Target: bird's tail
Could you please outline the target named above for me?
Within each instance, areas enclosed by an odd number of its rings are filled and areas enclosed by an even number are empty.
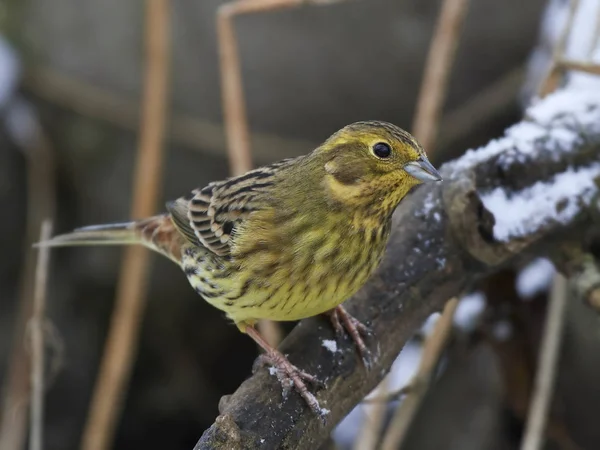
[[[179,263],[181,259],[180,253],[183,240],[181,235],[173,224],[169,214],[164,214],[137,221],[100,225],[89,226],[76,229],[69,233],[58,235],[46,241],[40,242],[35,246],[48,246],[52,247],[73,246],[109,245],[125,245],[138,244],[143,245],[162,254]]]
[[[48,246],[52,247],[73,246],[100,245],[117,245],[138,244],[142,243],[140,234],[136,231],[136,222],[126,222],[110,224],[89,226],[75,229],[71,232],[55,236],[49,240],[38,243],[37,246]]]

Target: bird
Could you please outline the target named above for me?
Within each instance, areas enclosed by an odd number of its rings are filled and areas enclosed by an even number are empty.
[[[315,413],[323,415],[323,410],[306,383],[317,384],[320,380],[290,363],[286,357],[263,338],[255,327],[258,320],[293,321],[322,314],[329,315],[336,332],[349,334],[367,365],[370,354],[364,340],[369,329],[348,313],[342,304],[363,286],[378,266],[383,256],[390,233],[392,215],[398,205],[414,187],[422,183],[441,181],[442,177],[429,161],[424,150],[413,136],[396,125],[381,121],[363,121],[350,124],[337,131],[310,153],[271,164],[225,180],[212,182],[166,204],[167,212],[147,218],[121,223],[83,227],[41,243],[48,246],[97,245],[143,245],[167,257],[180,266],[194,290],[209,303],[220,310],[264,350],[261,359],[272,366],[283,386],[293,386]]]

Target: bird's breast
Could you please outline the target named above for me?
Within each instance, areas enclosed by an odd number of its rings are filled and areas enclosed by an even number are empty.
[[[289,230],[281,229],[269,239],[259,238],[245,252],[235,254],[231,259],[217,261],[200,251],[191,249],[184,253],[183,267],[193,288],[210,303],[223,310],[236,322],[258,319],[267,319],[280,321],[297,320],[325,312],[340,304],[362,287],[377,266],[384,252],[390,225],[385,223],[375,227],[367,226],[363,227],[333,222],[328,226],[306,226],[301,223]]]

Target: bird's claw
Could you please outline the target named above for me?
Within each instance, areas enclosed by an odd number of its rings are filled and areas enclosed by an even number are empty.
[[[316,377],[300,369],[296,366],[290,363],[284,355],[277,351],[265,353],[260,355],[255,362],[253,369],[254,372],[260,367],[269,366],[269,372],[277,377],[282,387],[282,397],[286,400],[293,387],[300,394],[314,413],[318,415],[323,419],[324,414],[316,398],[308,389],[305,383],[306,382],[319,387],[326,387],[325,383],[320,380]]]
[[[339,316],[336,311],[336,308],[329,313],[329,316],[333,327],[338,338],[342,338],[345,336],[346,332],[343,326],[340,321]]]
[[[357,319],[352,316],[348,315],[354,325],[362,336],[363,335],[365,337],[369,337],[373,336],[373,330],[369,327],[361,322]]]
[[[326,388],[326,384],[315,376],[308,373],[300,369],[296,366],[292,364],[282,355],[278,352],[276,355],[271,355],[267,353],[263,353],[259,355],[255,362],[253,370],[254,373],[259,367],[271,366],[269,371],[283,369],[279,363],[282,359],[286,367],[289,367],[292,372],[300,377],[301,379],[310,383],[317,387]],[[287,373],[287,368],[282,370]],[[275,375],[275,372],[271,373]],[[281,358],[278,356],[281,355]]]
[[[363,337],[367,337],[372,336],[372,332],[368,327],[352,316],[340,305],[330,311],[329,315],[334,328],[338,337],[348,334],[354,342],[358,350],[364,365],[367,370],[370,370],[372,366],[372,356],[364,341]]]

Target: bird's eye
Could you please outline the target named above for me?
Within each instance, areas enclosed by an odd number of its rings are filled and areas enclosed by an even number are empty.
[[[375,144],[373,147],[373,153],[379,158],[385,159],[389,157],[391,154],[391,149],[390,147],[387,143],[382,142]]]

